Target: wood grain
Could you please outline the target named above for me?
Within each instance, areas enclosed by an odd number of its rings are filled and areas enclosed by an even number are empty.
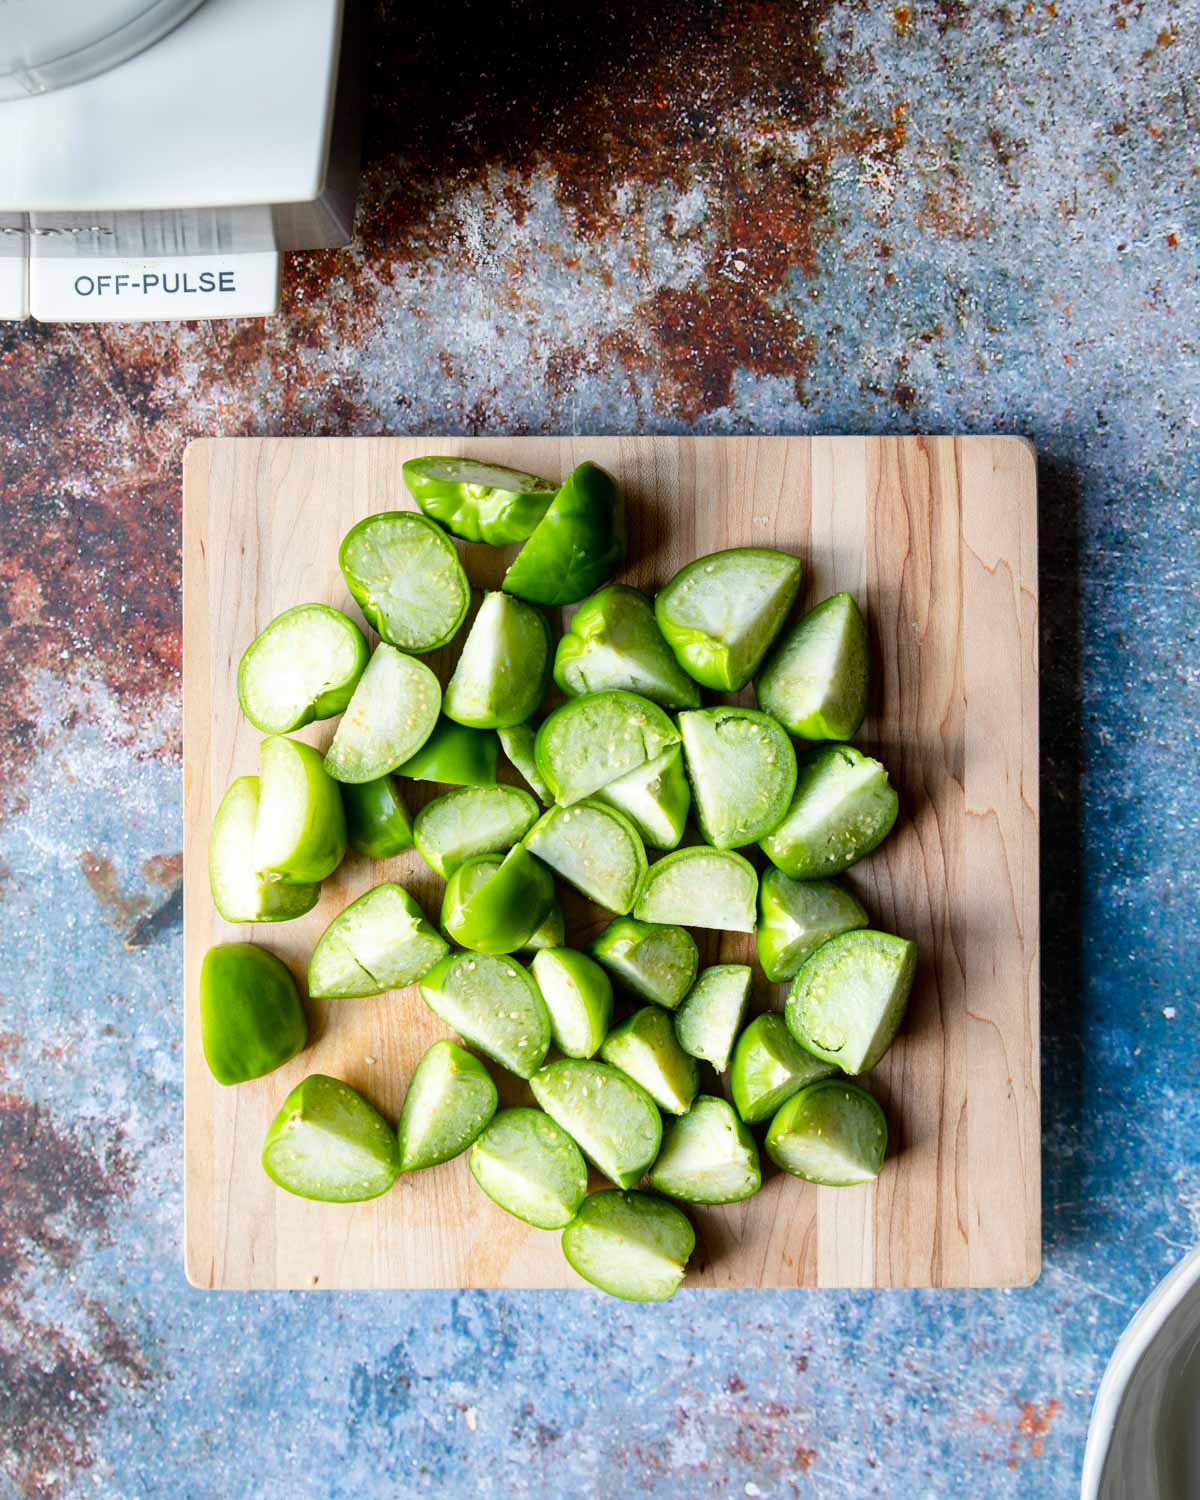
[[[259,735],[238,713],[234,678],[243,647],[280,608],[315,599],[356,613],[335,564],[339,539],[354,521],[374,510],[408,506],[400,464],[420,452],[472,453],[556,477],[588,457],[615,472],[629,496],[632,562],[624,577],[651,591],[694,555],[732,545],[779,545],[805,558],[807,603],[847,588],[866,606],[878,665],[873,708],[858,742],[884,759],[902,796],[902,821],[888,843],[849,875],[878,925],[917,938],[923,955],[908,1022],[871,1082],[888,1111],[894,1142],[881,1179],[866,1189],[820,1190],[768,1170],[763,1191],[747,1204],[695,1212],[699,1246],[689,1286],[842,1286],[1024,1285],[1040,1271],[1040,1194],[1036,479],[1032,449],[1017,438],[223,439],[196,442],[186,454],[184,511],[186,1256],[188,1278],[201,1287],[561,1287],[582,1285],[561,1258],[557,1236],[527,1228],[491,1204],[472,1183],[465,1160],[403,1178],[386,1198],[360,1206],[312,1205],[275,1189],[258,1166],[263,1133],[288,1089],[313,1070],[345,1077],[395,1119],[416,1060],[443,1030],[413,990],[357,1001],[310,1003],[314,1042],[300,1058],[263,1081],[223,1090],[208,1075],[199,1043],[197,976],[203,953],[214,942],[251,938],[269,945],[302,977],[314,939],[349,900],[383,878],[402,880],[436,914],[442,885],[412,852],[381,865],[351,855],[306,918],[272,927],[231,927],[215,916],[207,888],[206,846],[213,809],[231,778],[255,770]],[[464,560],[476,588],[496,587],[512,552],[463,545]],[[704,961],[753,959],[752,937],[704,934]],[[567,903],[572,940],[582,942],[606,919],[574,899]],[[758,1006],[782,1005],[782,990],[759,980]],[[463,637],[429,661],[445,677]],[[524,1085],[499,1077],[506,1103],[527,1097]],[[320,724],[302,734],[324,748],[333,724]],[[437,790],[414,785],[414,808]]]

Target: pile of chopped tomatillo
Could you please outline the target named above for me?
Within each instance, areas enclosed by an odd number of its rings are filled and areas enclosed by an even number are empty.
[[[561,483],[464,458],[424,457],[403,466],[418,509],[370,515],[350,529],[338,551],[342,574],[378,644],[341,611],[303,603],[274,618],[246,649],[237,672],[240,707],[263,734],[257,772],[230,785],[213,820],[209,859],[212,899],[227,922],[282,922],[308,913],[349,849],[382,861],[412,847],[446,885],[437,926],[401,883],[377,883],[333,918],[310,956],[310,996],[347,1000],[416,984],[424,1003],[460,1040],[435,1041],[412,1074],[396,1129],[347,1082],[315,1073],[288,1094],[266,1136],[262,1165],[281,1189],[314,1200],[352,1203],[385,1194],[401,1173],[430,1169],[468,1151],[474,1181],[502,1209],[543,1230],[561,1230],[563,1254],[580,1275],[611,1294],[640,1301],[669,1298],[683,1279],[696,1237],[681,1204],[732,1204],[759,1191],[761,1143],[778,1168],[826,1187],[866,1183],[881,1171],[888,1137],[884,1110],[859,1082],[892,1044],[914,983],[915,944],[871,927],[864,906],[836,877],[877,847],[894,825],[899,803],[883,765],[849,745],[868,711],[869,635],[855,599],[840,592],[788,623],[801,586],[801,561],[775,548],[735,548],[695,559],[652,598],[612,579],[627,559],[624,502],[612,475],[584,462]],[[203,1046],[213,1077],[228,1086],[266,1075],[305,1049],[308,1023],[292,972],[262,945],[238,942],[209,949],[200,972]],[[468,615],[471,586],[452,537],[498,546],[523,543],[497,591],[485,594],[444,685],[420,657],[453,641]],[[701,966],[691,928],[754,933],[765,978],[790,982],[785,1011],[753,1014],[750,965]],[[555,883],[563,880],[613,917],[583,951],[570,945]],[[503,1109],[484,1059],[528,1082],[534,1106]],[[405,777],[449,786],[410,819],[402,786]],[[289,734],[340,714],[326,755]],[[753,681],[758,708],[704,703],[704,690],[734,694]],[[557,643],[547,608],[579,603]],[[496,781],[501,749],[530,790]],[[726,1077],[732,1101],[702,1085],[702,1066]],[[552,679],[566,699],[538,722]],[[739,850],[753,844],[767,856],[763,876]],[[588,1192],[588,1162],[614,1185]]]

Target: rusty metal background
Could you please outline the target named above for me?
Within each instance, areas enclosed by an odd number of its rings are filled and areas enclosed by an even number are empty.
[[[0,345],[0,1495],[45,1497],[518,1495],[1052,1497],[1073,1491],[1092,1394],[1114,1338],[1147,1290],[1200,1232],[1198,680],[1198,9],[1194,0],[982,4],[678,0],[404,6],[379,0],[369,12],[370,105],[365,193],[354,247],[293,260],[279,320],[110,328],[5,327]],[[1004,1294],[705,1295],[642,1310],[583,1296],[210,1297],[189,1290],[180,1271],[179,882],[179,459],[188,436],[216,432],[828,431],[1011,430],[1033,437],[1041,456],[1045,764],[1046,1272],[1036,1289]]]

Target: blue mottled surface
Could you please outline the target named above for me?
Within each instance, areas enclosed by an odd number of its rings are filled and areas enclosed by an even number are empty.
[[[1091,1400],[1114,1338],[1151,1286],[1200,1234],[1197,1072],[1200,853],[1198,210],[1195,0],[968,5],[957,3],[443,5],[433,18],[380,1],[370,12],[371,103],[365,200],[356,247],[292,264],[282,319],[266,325],[57,330],[31,327],[0,332],[0,777],[0,1493],[17,1496],[488,1496],[1057,1497],[1074,1491]],[[1045,1273],[1035,1289],[1007,1293],[690,1295],[653,1310],[566,1295],[202,1295],[180,1270],[179,802],[179,455],[198,432],[570,431],[1016,430],[1041,454],[1044,762]]]

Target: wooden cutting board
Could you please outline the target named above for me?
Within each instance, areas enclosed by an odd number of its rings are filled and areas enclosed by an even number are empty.
[[[212,910],[205,855],[212,812],[232,777],[256,770],[259,734],[239,713],[234,683],[241,650],[279,610],[302,601],[326,601],[359,618],[337,569],[337,543],[352,523],[372,511],[409,506],[400,464],[417,453],[471,453],[556,478],[587,457],[612,470],[628,495],[631,531],[629,581],[652,592],[689,558],[731,545],[775,545],[805,558],[805,607],[836,590],[852,590],[867,610],[877,661],[875,703],[857,743],[885,761],[902,798],[902,818],[889,842],[848,876],[879,926],[917,939],[922,961],[905,1029],[871,1079],[891,1121],[892,1146],[882,1177],[868,1188],[819,1189],[767,1168],[763,1190],[746,1204],[691,1211],[699,1237],[689,1287],[1025,1285],[1040,1272],[1039,948],[1036,480],[1032,448],[1013,438],[217,439],[193,443],[186,456],[184,501],[186,1270],[194,1285],[229,1288],[565,1287],[583,1285],[562,1259],[558,1238],[511,1219],[475,1188],[465,1159],[402,1178],[385,1198],[359,1206],[312,1205],[274,1188],[258,1165],[264,1132],[287,1092],[310,1071],[337,1075],[363,1091],[394,1121],[416,1060],[445,1030],[412,989],[375,998],[310,1005],[313,1039],[307,1052],[267,1079],[224,1090],[208,1075],[199,1041],[198,968],[210,944],[250,938],[270,946],[302,978],[315,938],[348,901],[382,879],[400,879],[436,918],[442,885],[412,852],[381,865],[351,854],[305,919],[252,929],[225,925]],[[476,587],[497,587],[512,551],[463,544],[464,562]],[[703,962],[752,960],[753,938],[708,933],[701,941]],[[582,945],[607,919],[580,900],[568,903],[569,941]],[[782,1005],[783,991],[759,978],[758,1008]],[[459,645],[428,659],[445,679]],[[519,1102],[525,1086],[501,1079],[503,1102]],[[324,748],[333,721],[301,733]],[[414,783],[413,809],[434,791]]]

